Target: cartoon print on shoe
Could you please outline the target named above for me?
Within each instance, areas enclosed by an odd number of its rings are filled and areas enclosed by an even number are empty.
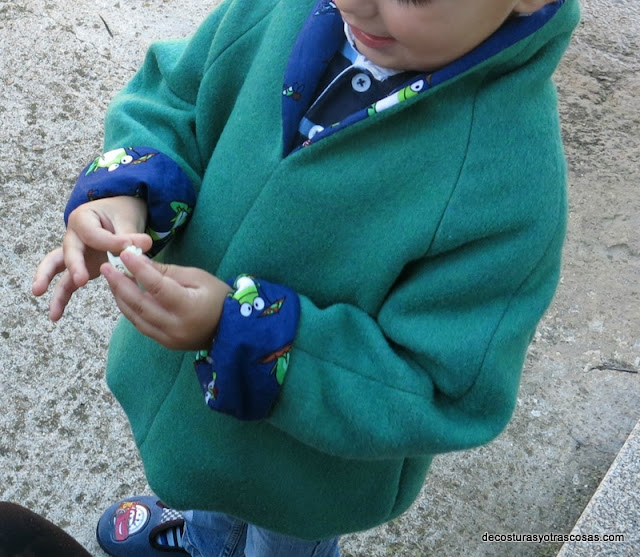
[[[186,555],[186,551],[182,547],[182,536],[184,528],[184,518],[180,512],[168,507],[155,497],[143,496],[120,501],[107,509],[100,519],[97,528],[96,536],[101,547],[105,552],[114,557],[157,557],[166,556],[167,552]]]

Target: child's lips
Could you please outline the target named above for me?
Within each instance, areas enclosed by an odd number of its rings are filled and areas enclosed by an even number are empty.
[[[360,42],[369,48],[378,49],[386,47],[397,41],[391,37],[386,37],[374,35],[368,33],[350,24],[350,27],[354,37]]]

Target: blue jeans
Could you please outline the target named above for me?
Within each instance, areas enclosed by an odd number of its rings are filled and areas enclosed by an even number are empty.
[[[184,513],[185,523],[185,532],[183,538],[183,547],[193,557],[340,557],[337,538],[312,542],[276,533],[269,530],[251,525],[224,514],[200,511],[188,511]]]

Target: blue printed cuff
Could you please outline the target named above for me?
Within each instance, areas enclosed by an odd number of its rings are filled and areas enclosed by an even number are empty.
[[[300,313],[300,301],[294,290],[241,274],[232,284],[234,289],[226,298],[218,331],[211,350],[199,353],[195,362],[195,370],[209,408],[232,415],[242,420],[257,420],[266,418],[275,402],[288,369],[291,348],[297,331]]]
[[[171,239],[177,230],[188,222],[196,202],[196,195],[191,181],[178,165],[171,158],[156,150],[146,147],[127,147],[113,150],[96,157],[81,173],[68,201],[64,214],[65,224],[68,224],[69,214],[79,206],[93,200],[124,195],[138,197],[147,203],[148,216],[146,232],[151,236],[154,242],[150,255],[157,254]]]

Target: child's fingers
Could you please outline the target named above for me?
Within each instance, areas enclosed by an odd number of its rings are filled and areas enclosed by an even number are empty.
[[[77,234],[69,230],[65,236],[63,242],[63,246],[64,262],[71,278],[78,287],[83,286],[89,281],[89,272],[87,268],[85,259],[86,245]]]
[[[175,329],[174,315],[160,304],[149,292],[142,291],[136,283],[136,279],[131,279],[117,270],[110,264],[101,265],[101,272],[106,279],[113,294],[117,305],[124,316],[142,333],[167,346],[170,338],[165,332]]]
[[[45,256],[37,267],[32,285],[32,293],[36,296],[40,296],[45,293],[56,275],[64,271],[64,258],[62,248],[57,248]]]
[[[131,223],[126,220],[113,222],[109,215],[105,215],[98,211],[90,210],[86,206],[84,210],[78,209],[70,215],[68,228],[63,243],[66,265],[78,286],[82,286],[88,279],[86,260],[86,253],[90,250],[105,253],[109,251],[117,254],[130,245],[137,245],[144,253],[152,247],[152,239],[148,235],[137,231],[135,223]]]
[[[133,245],[141,249],[143,253],[148,252],[151,248],[153,244],[153,240],[148,234],[144,233],[130,233],[124,234],[126,243],[125,248],[129,245]]]
[[[50,303],[50,319],[55,322],[61,318],[67,305],[73,294],[78,288],[75,284],[69,272],[65,272],[65,266],[63,248],[57,248],[45,256],[37,268],[32,286],[32,293],[36,296],[40,296],[45,293],[56,275],[62,274],[53,291]]]
[[[113,295],[121,312],[134,326],[139,332],[148,337],[169,348],[178,348],[172,344],[172,340],[165,331],[165,322],[159,318],[159,314],[165,310],[157,305],[155,309],[162,310],[159,312],[154,311],[153,305],[141,304],[138,300],[134,300],[134,305],[129,305],[125,298]]]
[[[185,289],[183,285],[171,275],[170,269],[177,267],[155,263],[146,257],[137,255],[130,252],[123,252],[120,257],[122,262],[133,275],[141,287],[163,307],[167,310],[171,311],[181,306],[185,300]]]
[[[65,236],[63,243],[64,256],[65,264],[77,286],[83,286],[89,279],[89,271],[87,265],[87,253],[91,250],[105,253],[109,251],[118,253],[130,245],[139,245],[143,251],[150,248],[151,240],[146,234],[137,233],[128,235],[122,234],[116,235],[102,228],[96,228],[79,235],[75,230],[69,230]]]
[[[74,292],[78,289],[69,273],[63,273],[56,285],[53,292],[50,304],[50,319],[55,322],[61,318]]]
[[[138,277],[142,274],[148,277],[149,273],[140,273],[138,269],[130,269],[133,273],[138,272],[133,278],[129,278],[123,273],[115,269],[111,264],[101,266],[100,272],[105,277],[119,306],[127,318],[137,315],[143,321],[159,326],[171,326],[172,312],[163,305],[151,292],[147,291],[143,284]],[[178,286],[174,282],[173,287]]]
[[[155,263],[145,257],[126,250],[120,254],[120,259],[134,278],[128,278],[109,264],[102,265],[100,270],[107,280],[121,311],[141,333],[155,340],[167,348],[179,350],[197,350],[210,346],[224,301],[230,289],[228,285],[205,271],[195,268]]]

